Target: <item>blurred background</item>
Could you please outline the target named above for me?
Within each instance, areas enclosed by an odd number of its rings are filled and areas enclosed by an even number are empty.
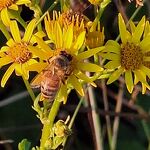
[[[106,126],[106,115],[109,115],[112,122],[115,116],[120,116],[120,121],[118,133],[117,146],[117,150],[143,150],[150,149],[148,147],[150,139],[150,118],[149,114],[150,102],[150,94],[149,90],[145,95],[142,95],[139,89],[140,87],[136,88],[134,93],[131,96],[124,87],[124,93],[122,109],[121,113],[115,113],[115,109],[118,92],[120,88],[118,81],[106,87],[108,99],[109,107],[109,111],[104,111],[104,102],[102,94],[103,89],[101,81],[97,82],[98,87],[94,89],[95,96],[98,108],[97,111],[98,112],[101,124],[104,147],[105,150],[109,150],[108,140]],[[41,132],[42,126],[36,115],[35,111],[32,108],[32,101],[26,89],[21,77],[17,77],[13,74],[4,88],[0,88],[0,150],[17,150],[18,143],[25,138],[32,142],[32,146],[39,145],[39,140],[41,136]],[[91,118],[91,108],[85,107],[87,102],[85,101],[83,107],[82,105],[80,109],[74,123],[72,136],[69,138],[65,149],[70,150],[95,150],[95,142],[93,130],[93,126]],[[105,32],[105,42],[109,39],[115,39],[118,35],[117,16],[119,11],[122,6],[129,18],[136,9],[134,2],[130,4],[127,0],[123,0],[121,4],[118,0],[113,0],[107,7],[103,14],[101,23],[104,28]],[[66,105],[62,105],[59,112],[57,118],[61,119],[65,119],[68,115],[72,115],[79,101],[78,95],[73,90],[70,94]],[[85,8],[83,12],[90,20],[94,20],[94,14],[90,13],[94,11],[94,7],[86,0],[81,1],[77,0],[71,0],[72,2],[75,1],[75,3],[72,7],[74,10],[78,7],[82,7],[83,4],[85,4]],[[134,20],[137,23],[140,19],[144,14],[148,20],[150,16],[150,1],[148,0],[140,10]],[[25,21],[29,21],[33,16],[33,12],[23,5],[21,16]],[[43,12],[45,12],[53,2],[53,0],[40,0],[40,4],[42,8]],[[4,36],[0,33],[1,40],[0,42],[0,46],[5,45],[6,40]],[[6,66],[0,69],[0,80],[8,67],[8,66]],[[30,81],[34,77],[35,73],[31,73]],[[54,9],[60,10],[59,3]]]

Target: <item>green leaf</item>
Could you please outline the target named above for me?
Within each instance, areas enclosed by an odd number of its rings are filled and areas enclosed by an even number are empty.
[[[27,139],[23,139],[18,145],[18,149],[21,150],[31,150],[31,141],[30,143]]]

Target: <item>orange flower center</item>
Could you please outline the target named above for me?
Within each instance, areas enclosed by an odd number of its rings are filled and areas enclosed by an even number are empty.
[[[1,0],[0,3],[0,11],[4,8],[11,6],[15,1],[16,0]]]
[[[14,46],[10,47],[8,51],[8,55],[14,60],[14,62],[21,64],[25,63],[26,62],[32,57],[32,53],[28,50],[27,46],[28,44],[24,42],[19,42],[21,43],[16,43]]]
[[[77,26],[79,27],[81,22],[83,21],[81,20],[85,20],[84,19],[83,15],[79,12],[75,12],[71,10],[68,11],[63,13],[62,16],[62,20],[65,26],[66,25],[67,26],[71,24],[72,23]]]
[[[122,45],[121,50],[121,66],[122,66],[127,70],[131,70],[129,69],[133,70],[141,68],[140,67],[143,63],[143,54],[140,47],[136,45],[133,43],[131,43],[127,42],[126,44]]]

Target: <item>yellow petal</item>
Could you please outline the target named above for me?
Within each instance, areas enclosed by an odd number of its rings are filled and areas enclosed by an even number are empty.
[[[77,55],[77,59],[82,60],[80,59],[85,59],[90,57],[103,50],[104,50],[105,47],[103,45],[102,47],[98,47],[96,48],[90,49]]]
[[[55,32],[53,33],[57,34],[55,36],[55,40],[56,48],[62,48],[63,42],[63,37],[61,28],[58,22],[56,22],[55,25],[55,31],[54,29]]]
[[[125,74],[125,81],[127,88],[130,93],[132,93],[133,89],[133,80],[132,73],[129,69],[129,71],[126,71]]]
[[[73,48],[72,49],[76,51],[72,53],[74,53],[78,50],[80,49],[84,42],[85,38],[85,33],[87,32],[84,31],[81,33],[80,34],[77,38],[73,45]]]
[[[90,83],[91,84],[95,87],[96,87],[96,84],[93,82],[91,82],[95,80],[95,78],[92,78],[91,76],[91,78],[87,76],[83,73],[80,71],[74,70],[74,72],[73,72],[76,77],[86,82],[86,83]]]
[[[63,39],[64,37],[63,42],[64,40],[63,44],[63,48],[70,49],[71,45],[72,45],[73,37],[73,25],[71,24],[68,28],[66,32],[65,31],[64,35]]]
[[[119,25],[119,30],[122,42],[122,43],[126,43],[127,41],[127,36],[128,38],[127,33],[126,26],[124,21],[120,13],[119,13],[118,17]]]
[[[9,48],[8,46],[3,46],[0,51],[0,53],[7,52]],[[0,64],[1,64],[1,63],[0,62]]]
[[[134,25],[133,21],[130,21],[129,25],[130,23],[131,33],[134,33],[136,28],[135,23]]]
[[[43,50],[48,52],[53,53],[55,51],[51,50],[51,49],[43,40],[36,36],[35,35],[36,40],[39,45]]]
[[[23,41],[28,42],[29,42],[33,33],[35,27],[36,21],[36,19],[32,19],[34,20],[31,20],[26,29],[23,39]]]
[[[145,66],[143,66],[139,69],[142,71],[147,75],[150,80],[150,69]]]
[[[22,71],[22,64],[16,64],[15,68],[15,72],[17,76],[22,76],[23,72]]]
[[[19,43],[21,40],[19,29],[16,21],[10,21],[10,30],[13,37],[14,41]]]
[[[4,56],[6,57],[0,58],[0,67],[1,67],[10,63],[14,61],[8,56]]]
[[[15,42],[12,38],[8,40],[6,44],[10,47],[12,47],[15,43]]]
[[[32,46],[29,45],[28,48],[33,54],[44,60],[46,60],[52,56],[54,54],[49,55],[47,55],[49,54],[44,51],[36,47]]]
[[[112,52],[118,54],[120,54],[120,50],[121,48],[119,44],[115,41],[111,40],[110,40],[106,43],[105,47],[106,45],[106,52]]]
[[[109,78],[107,82],[107,84],[110,84],[119,78],[122,73],[123,73],[124,70],[121,66],[120,68],[112,73]]]
[[[7,26],[9,26],[10,22],[10,17],[9,19],[7,7],[3,9],[2,8],[0,15],[1,13],[1,19],[3,23]]]
[[[145,17],[146,16],[142,17],[141,21],[139,22],[136,28],[134,33],[133,34],[132,38],[132,42],[136,43],[139,42],[144,30],[145,24]]]
[[[89,63],[83,63],[85,62],[81,63],[80,62],[78,63],[77,63],[76,67],[80,70],[92,72],[99,72],[103,71],[103,68],[95,64]]]
[[[16,64],[14,62],[7,70],[3,76],[1,82],[1,86],[4,87],[7,81],[13,72]]]
[[[17,3],[15,4],[19,5],[28,4],[32,2],[29,0],[19,0],[15,2]]]
[[[37,71],[39,73],[40,72],[45,68],[47,68],[45,67],[49,64],[45,63],[36,63],[29,65],[26,69],[30,71]]]
[[[146,79],[146,77],[145,73],[140,71],[141,70],[134,70],[135,75],[136,75],[140,82],[146,84],[144,85],[148,86]]]
[[[141,48],[143,53],[147,53],[145,52],[149,51],[150,43],[149,44],[150,35],[148,36],[141,41],[139,45]]]
[[[78,80],[74,75],[71,75],[68,80],[68,83],[71,83],[72,85],[78,93],[82,96],[84,96],[84,92],[81,84]]]
[[[104,54],[102,53],[99,55],[106,59],[115,61],[118,60],[119,62],[120,58],[120,55],[112,53],[110,53]]]
[[[9,6],[9,10],[10,9],[17,11],[18,10],[18,6],[15,4],[11,4],[13,5]]]
[[[114,69],[118,68],[121,64],[120,65],[120,61],[109,61],[104,67],[108,69]]]

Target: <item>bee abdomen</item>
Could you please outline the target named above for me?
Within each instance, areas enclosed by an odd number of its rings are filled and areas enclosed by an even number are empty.
[[[54,100],[56,95],[58,91],[58,88],[50,87],[46,89],[45,89],[41,87],[41,91],[42,95],[45,99],[50,99],[48,100],[53,101]]]

